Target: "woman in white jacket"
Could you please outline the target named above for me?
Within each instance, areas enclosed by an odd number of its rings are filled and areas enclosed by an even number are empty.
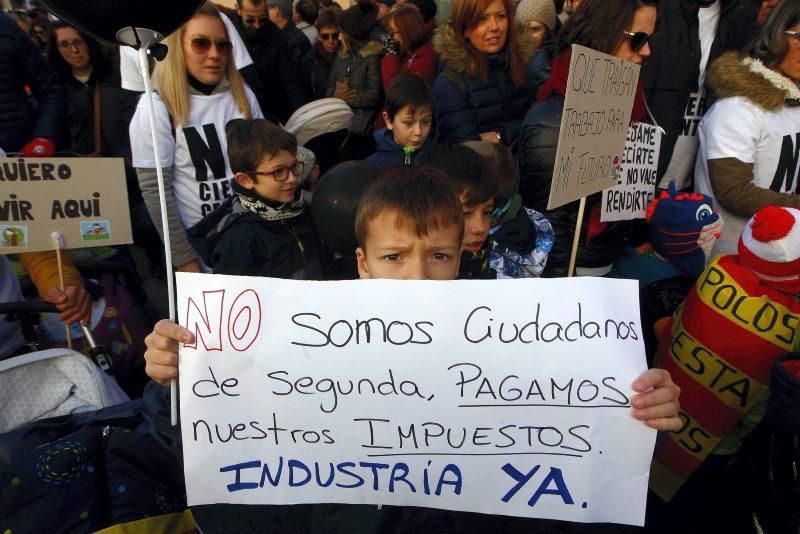
[[[747,220],[760,208],[771,205],[800,208],[798,185],[800,166],[800,47],[800,1],[779,4],[763,25],[760,34],[747,54],[728,53],[720,57],[710,69],[708,83],[720,98],[704,117],[699,128],[700,151],[695,170],[695,187],[698,192],[711,196],[725,223],[725,229],[710,258],[718,254],[736,254],[739,237]]]

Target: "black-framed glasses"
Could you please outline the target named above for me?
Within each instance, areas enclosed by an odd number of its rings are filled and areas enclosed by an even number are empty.
[[[246,171],[245,174],[253,174],[259,176],[272,176],[276,182],[282,182],[288,180],[290,170],[295,177],[302,175],[305,167],[304,163],[300,161],[296,161],[292,166],[280,168],[270,172],[258,171]]]
[[[634,52],[638,52],[647,44],[651,37],[651,35],[645,32],[635,32],[623,31],[623,34],[628,38],[630,42],[631,48]]]
[[[71,48],[78,49],[85,44],[85,40],[81,38],[77,38],[69,41],[67,40],[62,40],[57,42],[58,48],[65,50]]]
[[[205,54],[209,52],[213,44],[216,48],[219,54],[228,55],[231,52],[233,45],[230,41],[222,39],[214,41],[205,37],[194,37],[189,43],[193,51],[198,54]]]
[[[339,39],[339,32],[335,32],[331,33],[320,33],[319,35],[319,39],[325,41],[330,40],[334,40],[334,41]]]

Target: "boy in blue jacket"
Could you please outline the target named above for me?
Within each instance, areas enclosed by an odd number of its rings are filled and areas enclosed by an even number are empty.
[[[412,165],[420,152],[426,150],[431,143],[430,133],[433,117],[434,95],[421,78],[413,74],[401,73],[395,78],[386,94],[385,109],[381,114],[387,126],[374,133],[377,150],[365,160],[381,168],[399,165]]]

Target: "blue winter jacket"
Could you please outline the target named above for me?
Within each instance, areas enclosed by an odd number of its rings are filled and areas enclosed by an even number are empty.
[[[41,137],[56,141],[56,134],[65,118],[66,108],[66,96],[56,76],[37,47],[28,35],[19,28],[15,21],[5,14],[0,13],[0,118],[0,148],[7,152],[18,152],[32,137]],[[24,91],[27,84],[36,100],[38,111],[34,113]]]
[[[381,168],[385,168],[407,164],[414,164],[420,152],[425,150],[432,144],[432,136],[428,137],[421,148],[412,152],[407,161],[403,147],[395,141],[391,130],[387,128],[383,128],[374,133],[376,145],[376,151],[365,160]]]
[[[471,61],[457,40],[451,26],[445,24],[440,26],[434,38],[434,45],[441,58],[441,70],[434,83],[433,89],[436,99],[436,121],[445,141],[456,143],[471,140],[479,140],[482,132],[499,131],[502,143],[511,146],[518,138],[523,117],[533,101],[533,95],[525,86],[516,87],[511,78],[510,69],[504,53],[489,55],[488,60],[488,77],[484,82],[470,75]]]

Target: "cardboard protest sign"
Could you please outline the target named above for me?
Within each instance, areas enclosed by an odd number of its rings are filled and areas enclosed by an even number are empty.
[[[638,81],[640,67],[633,63],[577,45],[572,45],[570,71],[561,123],[550,195],[547,208],[552,209],[592,194],[617,183],[616,175],[629,124]]]
[[[601,209],[601,222],[617,221],[644,218],[647,205],[654,198],[657,181],[657,173],[661,139],[661,132],[658,127],[641,123],[637,123],[629,128],[623,153],[617,185],[613,187],[603,190]]]
[[[50,236],[53,231],[60,231],[64,238],[64,248],[80,248],[132,243],[132,238],[123,160],[118,158],[0,158],[0,254],[51,250],[55,247]]]
[[[649,469],[656,433],[630,415],[631,383],[646,369],[635,281],[579,279],[438,282],[377,280],[318,282],[178,273],[178,318],[197,336],[196,346],[180,348],[181,425],[188,504],[231,503],[249,504],[342,503],[402,505],[585,522],[643,524]]]

